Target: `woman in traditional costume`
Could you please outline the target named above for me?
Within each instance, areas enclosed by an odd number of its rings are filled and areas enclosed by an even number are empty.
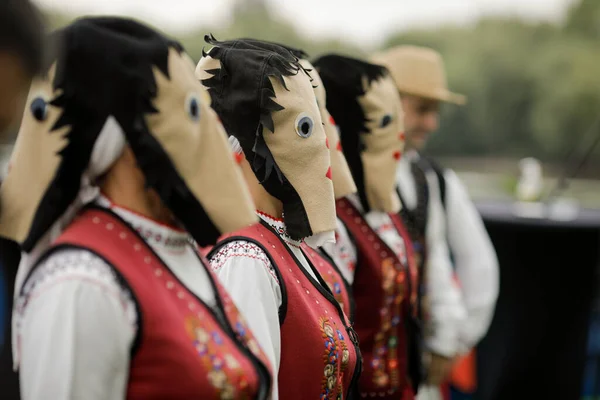
[[[339,265],[354,264],[355,268],[345,267],[352,272],[347,278],[351,284],[356,306],[355,317],[355,328],[359,336],[365,364],[359,384],[361,396],[386,399],[414,399],[414,387],[420,378],[420,368],[418,346],[418,325],[415,319],[416,285],[416,270],[412,256],[412,248],[401,221],[395,215],[399,210],[400,204],[395,188],[395,169],[403,150],[402,115],[400,100],[392,80],[385,68],[352,58],[335,55],[326,55],[313,62],[321,78],[327,94],[326,106],[340,129],[341,147],[351,171],[358,190],[356,194],[350,194],[336,202],[337,214],[344,227],[338,230],[338,239],[335,245],[327,244],[323,248]]]
[[[357,398],[354,389],[360,370],[360,358],[355,334],[345,313],[314,265],[322,257],[313,249],[334,238],[335,220],[334,196],[327,143],[309,72],[305,70],[294,55],[281,49],[269,50],[262,46],[251,45],[243,40],[219,42],[209,37],[208,42],[214,46],[198,63],[197,76],[210,91],[213,106],[223,122],[234,146],[239,145],[245,157],[240,164],[256,205],[260,223],[226,236],[219,241],[210,254],[212,266],[243,312],[274,367],[278,387],[273,396],[287,400]]]
[[[0,234],[19,242],[26,254],[19,266],[13,320],[13,351],[23,399],[267,399],[270,393],[271,375],[268,362],[238,310],[193,244],[207,245],[223,233],[249,225],[256,220],[248,192],[230,154],[224,130],[209,105],[209,96],[194,77],[194,66],[179,44],[132,20],[113,18],[83,18],[57,32],[53,38],[59,50],[44,74],[33,82],[8,175],[0,190]]]

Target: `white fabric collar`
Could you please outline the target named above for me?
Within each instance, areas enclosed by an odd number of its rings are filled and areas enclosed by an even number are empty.
[[[403,157],[406,157],[409,161],[414,162],[418,161],[421,158],[417,150],[411,149],[412,150],[408,150],[404,153]]]
[[[276,218],[265,213],[257,210],[257,215],[274,229],[285,242],[295,247],[299,247],[303,242],[313,249],[320,247],[327,243],[335,243],[335,231],[330,231],[324,232],[305,238],[302,240],[295,240],[291,238],[287,232],[287,229],[283,219]]]
[[[298,247],[302,244],[302,240],[298,241],[293,239],[288,235],[286,226],[283,219],[277,218],[257,210],[257,215],[271,227],[285,242],[293,246]]]
[[[172,252],[180,252],[185,250],[186,246],[192,242],[191,237],[185,230],[158,222],[132,211],[114,204],[107,198],[101,195],[96,202],[102,206],[108,208],[129,223],[142,237],[150,246]]]

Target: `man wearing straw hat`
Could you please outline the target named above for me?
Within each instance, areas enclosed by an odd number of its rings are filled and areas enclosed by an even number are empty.
[[[410,229],[417,251],[420,255],[420,264],[425,270],[423,313],[430,331],[426,333],[428,337],[430,363],[428,383],[437,386],[447,378],[455,361],[470,351],[486,333],[492,318],[498,291],[498,264],[494,249],[480,217],[463,184],[452,170],[441,168],[432,160],[421,154],[430,135],[438,129],[440,103],[466,104],[465,96],[451,92],[447,86],[443,62],[440,54],[432,49],[407,45],[391,48],[373,57],[374,61],[386,66],[391,72],[400,93],[405,116],[406,153],[397,170],[398,191],[403,203],[402,215]],[[444,319],[445,310],[462,306],[466,310],[466,320],[462,321]],[[461,392],[474,392],[475,380],[462,379]],[[458,282],[449,281],[447,277],[453,266]],[[461,304],[454,302],[457,284],[460,288]],[[432,392],[426,389],[423,394]]]

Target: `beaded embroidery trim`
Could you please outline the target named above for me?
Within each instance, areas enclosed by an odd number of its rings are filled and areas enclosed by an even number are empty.
[[[373,371],[373,382],[375,386],[381,388],[381,392],[361,393],[362,397],[380,397],[392,394],[399,390],[405,377],[399,375],[398,366],[398,342],[399,326],[402,321],[401,316],[402,311],[401,305],[405,295],[406,274],[401,264],[384,249],[379,249],[380,245],[375,242],[375,236],[368,233],[370,229],[363,217],[352,208],[343,203],[338,203],[339,211],[345,213],[361,226],[361,231],[367,235],[367,240],[373,243],[373,247],[380,250],[382,261],[380,266],[382,279],[381,286],[383,290],[382,306],[379,311],[380,315],[380,323],[379,330],[375,336],[371,364]]]
[[[218,272],[225,264],[229,260],[233,258],[240,257],[251,258],[260,261],[267,269],[269,273],[278,285],[279,283],[276,272],[269,258],[259,246],[251,242],[241,240],[229,242],[222,246],[216,254],[214,254],[210,260],[211,267],[214,272]]]
[[[334,329],[330,323],[329,318],[321,317],[319,321],[323,339],[324,339],[325,350],[323,358],[325,366],[322,386],[322,390],[320,400],[336,400],[343,398],[343,378],[348,365],[350,353],[347,347],[343,333],[338,329]]]

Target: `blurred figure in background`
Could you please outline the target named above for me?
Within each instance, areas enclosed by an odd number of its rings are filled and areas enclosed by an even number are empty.
[[[28,0],[3,0],[0,4],[0,139],[5,140],[8,133],[17,129],[32,77],[40,70],[43,58],[42,53],[43,29],[41,17],[33,5]]]
[[[426,277],[423,287],[424,300],[423,309],[425,319],[430,323],[430,335],[444,339],[445,345],[441,349],[430,348],[428,356],[431,360],[428,373],[428,381],[433,386],[438,386],[449,376],[452,367],[458,360],[470,373],[457,374],[456,381],[461,387],[461,392],[471,393],[475,390],[474,363],[458,359],[468,354],[485,334],[491,322],[499,289],[498,266],[495,251],[480,217],[463,184],[452,170],[442,168],[434,161],[421,154],[430,135],[438,129],[440,103],[465,104],[465,96],[452,93],[448,90],[442,57],[432,49],[412,46],[397,46],[375,56],[374,60],[389,68],[399,90],[405,115],[406,155],[400,162],[397,173],[397,184],[403,205],[402,216],[409,226]],[[442,323],[448,306],[454,308],[455,304],[448,304],[444,307],[434,307],[434,298],[445,297],[455,299],[456,284],[460,287],[460,292],[467,317],[466,322],[456,325]],[[454,267],[458,282],[448,284],[447,274]]]
[[[43,34],[44,29],[41,16],[33,5],[27,0],[1,0],[0,5],[0,144],[8,142],[11,138],[11,133],[16,132],[32,77],[40,71],[43,58],[42,52]],[[4,397],[8,399],[16,398],[18,390],[18,381],[11,368],[10,346],[3,346],[5,339],[10,337],[10,333],[8,321],[12,304],[12,284],[20,258],[20,249],[15,242],[0,238],[0,385]]]

